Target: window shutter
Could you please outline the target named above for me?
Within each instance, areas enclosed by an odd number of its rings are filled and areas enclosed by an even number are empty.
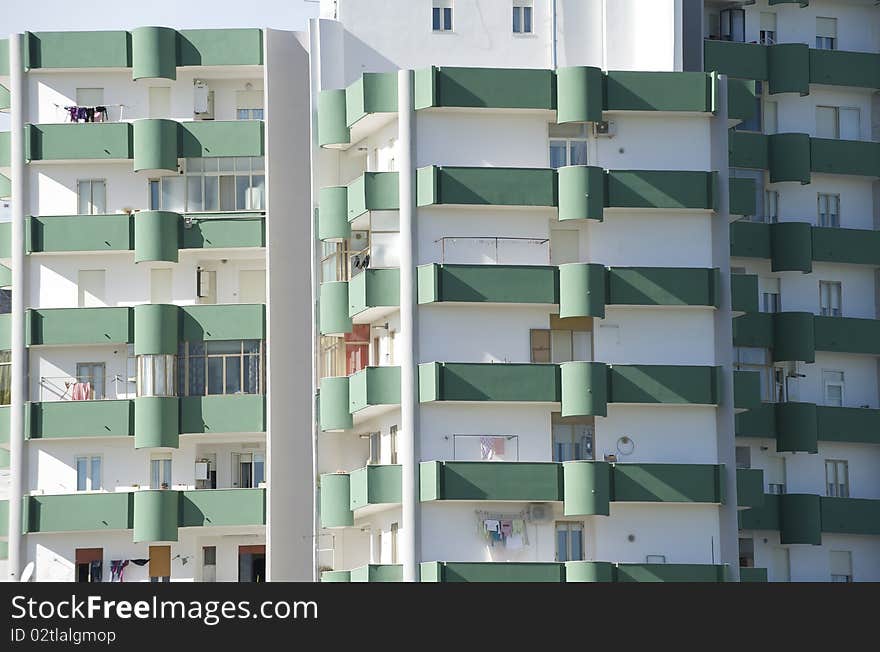
[[[852,576],[852,565],[851,552],[847,551],[830,551],[830,570],[832,575],[843,575]]]
[[[762,12],[760,15],[760,29],[764,31],[771,31],[775,32],[777,23],[776,14],[774,13]]]
[[[837,18],[829,18],[817,17],[816,22],[816,32],[818,37],[837,38]]]

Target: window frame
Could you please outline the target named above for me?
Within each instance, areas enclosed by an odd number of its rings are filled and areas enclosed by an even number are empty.
[[[587,122],[580,123],[566,123],[566,125],[558,125],[554,123],[548,123],[548,166],[554,169],[576,165],[589,165],[589,154],[590,130]],[[553,166],[553,159],[552,155],[554,143],[564,143],[565,149],[565,160],[564,164],[556,167]],[[573,125],[577,125],[581,132],[576,136],[571,136],[553,135],[552,132],[553,127],[570,127]],[[582,145],[583,147],[583,162],[578,162],[574,163],[572,154],[573,148]]]
[[[450,33],[454,31],[454,4],[452,0],[434,0],[432,4],[432,33]]]
[[[76,493],[91,493],[103,491],[103,454],[77,454],[74,458],[74,469],[76,476]],[[79,460],[86,460],[85,488],[80,490],[79,464]],[[96,487],[93,476],[94,464],[97,459],[100,476]]]
[[[819,310],[820,316],[833,317],[843,317],[842,302],[842,281],[834,281],[820,280],[818,284],[819,294]],[[824,297],[826,288],[828,293],[829,303],[828,307],[823,305]],[[833,314],[833,306],[835,297],[837,302],[837,308],[838,314]]]
[[[76,193],[77,201],[76,214],[83,215],[104,215],[108,214],[107,209],[107,204],[108,186],[106,178],[85,178],[76,180]],[[101,183],[103,187],[104,197],[103,196],[104,212],[99,212],[94,210],[95,203],[94,199],[95,195],[95,182]],[[84,184],[88,184],[89,190],[89,194],[87,204],[89,207],[89,212],[85,213],[80,212],[80,208],[82,201],[82,194],[81,189]]]
[[[172,481],[173,473],[173,458],[171,453],[152,453],[148,462],[150,490],[157,490],[161,489],[166,490],[171,489],[173,485]],[[153,465],[157,463],[158,472],[157,474],[158,486],[154,486],[153,479]]]
[[[849,498],[851,494],[848,467],[848,460],[834,459],[825,459],[825,483],[826,497]]]
[[[569,521],[563,520],[554,522],[554,554],[556,562],[569,561],[582,561],[586,559],[586,538],[585,533],[586,529],[584,521]],[[581,555],[579,559],[574,559],[572,552],[572,532],[577,532],[580,542]],[[562,531],[566,533],[565,541],[566,545],[565,555],[566,559],[560,561],[559,538],[559,533]]]
[[[817,193],[817,226],[824,228],[840,228],[841,208],[840,193]],[[825,225],[822,220],[823,212],[823,201],[825,209],[824,214],[827,216]],[[832,203],[836,204],[836,212],[831,212]],[[835,220],[830,219],[831,215],[835,217]]]
[[[178,166],[179,170],[178,174],[164,175],[148,179],[148,197],[150,210],[165,210],[187,214],[242,213],[251,213],[266,212],[266,171],[265,156],[242,156],[240,157],[195,157],[179,159]],[[164,184],[182,178],[182,197],[177,199],[182,203],[182,211],[180,205],[163,206]],[[262,176],[262,206],[255,208],[247,208],[247,191],[260,187],[254,180]],[[222,204],[221,178],[231,178],[234,208],[224,208]],[[216,191],[217,209],[206,209],[207,198],[205,178],[216,179]],[[189,205],[189,179],[200,179],[200,207],[196,208]],[[244,208],[238,208],[238,178],[247,178],[248,182],[244,190]],[[249,159],[248,172],[237,170],[238,159]],[[216,169],[204,170],[207,161],[217,161]],[[221,170],[221,161],[229,161],[233,170]],[[198,160],[200,169],[194,169],[195,165],[189,161]],[[255,168],[254,160],[261,160],[262,164]]]
[[[512,7],[513,22],[512,27],[512,33],[518,37],[534,35],[534,8],[532,0],[513,0]]]
[[[265,340],[259,339],[234,340],[183,341],[179,343],[177,359],[176,358],[177,372],[177,396],[220,396],[265,395]],[[190,377],[191,363],[193,359],[204,360],[204,393],[190,394]],[[209,373],[209,362],[211,358],[222,358],[223,392],[210,392]],[[259,367],[257,377],[257,390],[253,392],[242,391],[245,386],[245,357],[256,358]],[[227,358],[237,358],[239,362],[239,383],[240,391],[230,393],[226,392],[227,374]],[[212,342],[239,342],[239,353],[209,353],[208,348]],[[246,342],[259,342],[259,350],[256,354],[244,351]],[[192,343],[204,344],[205,354],[194,354],[190,353]]]
[[[552,461],[556,462],[575,461],[595,461],[596,447],[596,425],[594,417],[562,417],[561,412],[551,412],[550,437]],[[571,452],[575,450],[579,444],[582,448],[582,457],[571,457],[559,453],[563,450],[560,446],[570,447]],[[557,431],[563,427],[568,427],[569,431],[565,442],[557,443]],[[579,427],[585,427],[587,433],[579,439],[578,433]]]
[[[822,395],[823,405],[833,407],[844,407],[846,403],[845,398],[845,386],[846,380],[845,371],[838,369],[822,369],[821,373]],[[828,388],[832,386],[840,386],[840,406],[834,406],[829,402],[828,393]],[[829,374],[840,374],[840,381],[830,381],[826,376]]]
[[[764,190],[763,222],[772,224],[779,222],[779,191],[774,189],[766,189]]]

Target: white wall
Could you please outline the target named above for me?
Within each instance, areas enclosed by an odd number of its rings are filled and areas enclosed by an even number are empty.
[[[860,229],[873,229],[873,200],[872,179],[841,175],[812,174],[811,183],[807,185],[788,183],[767,184],[766,189],[779,191],[779,221],[792,221],[807,222],[818,226],[818,194],[840,194],[840,224],[841,228]]]
[[[646,308],[628,307],[607,307],[605,319],[596,321],[594,333],[595,350],[594,359],[611,364],[714,365],[713,320],[713,310],[708,308],[687,308],[657,307]]]
[[[610,266],[663,266],[674,267],[687,266],[708,268],[712,266],[711,245],[711,226],[712,214],[707,212],[681,213],[662,211],[636,211],[624,209],[607,209],[603,222],[588,221],[586,242],[588,247],[586,260],[597,262]]]
[[[821,546],[803,545],[782,546],[779,542],[779,531],[752,531],[743,533],[743,538],[754,538],[755,566],[761,568],[768,568],[768,580],[772,582],[777,581],[785,581],[775,571],[773,560],[773,549],[787,549],[789,553],[790,571],[790,579],[794,582],[830,582],[830,551],[848,551],[852,553],[853,580],[857,582],[880,582],[880,541],[877,537],[823,533]]]

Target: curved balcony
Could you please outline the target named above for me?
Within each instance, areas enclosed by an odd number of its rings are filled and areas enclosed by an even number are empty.
[[[178,541],[178,529],[180,492],[169,490],[146,490],[133,492],[133,542]]]

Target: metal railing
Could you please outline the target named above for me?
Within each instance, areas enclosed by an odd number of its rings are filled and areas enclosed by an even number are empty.
[[[550,263],[550,242],[548,238],[506,237],[491,237],[444,237],[434,241],[440,248],[440,262],[454,264],[504,264],[545,265]]]
[[[81,400],[112,400],[130,398],[135,394],[135,382],[131,381],[119,374],[115,374],[111,377],[95,377],[91,375],[74,376],[40,377],[39,401],[44,402],[51,402]]]

